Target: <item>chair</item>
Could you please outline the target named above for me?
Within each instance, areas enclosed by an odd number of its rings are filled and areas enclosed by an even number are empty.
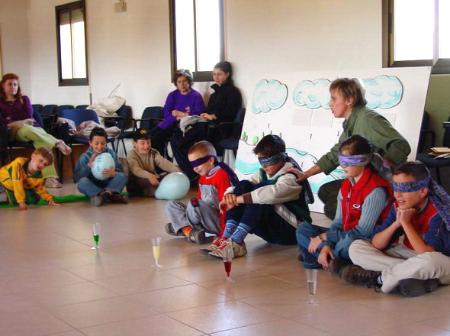
[[[120,141],[122,142],[123,148],[126,157],[127,153],[124,139],[128,138],[128,133],[133,132],[134,128],[133,129],[134,123],[132,116],[132,111],[131,107],[127,105],[124,105],[116,111],[117,116],[105,117],[103,118],[106,127],[111,127],[115,126],[120,129],[120,133],[117,139],[117,145],[115,148],[116,153],[118,152]]]
[[[74,108],[79,109],[88,109],[86,108],[90,105],[78,105]]]
[[[85,121],[93,121],[99,124],[99,120],[96,112],[92,110],[86,109],[65,109],[59,111],[59,117],[68,119],[73,121],[77,127],[79,125]],[[69,136],[65,135],[60,137],[73,149],[73,145],[84,145],[89,143],[89,139],[85,137],[79,136]],[[73,171],[75,164],[74,155],[73,157],[73,150],[70,155],[72,170]],[[63,178],[63,160],[61,160],[60,163],[61,181]],[[108,138],[108,142],[110,143],[114,151],[114,138]]]
[[[219,136],[221,140],[217,144],[218,147],[223,150],[223,162],[227,163],[230,167],[234,169],[235,155],[236,157],[237,152],[242,129],[244,119],[245,115],[245,108],[240,108],[237,113],[233,122],[222,122],[216,125],[211,125],[208,129],[208,134],[207,138],[210,139],[212,132],[219,132]]]
[[[42,115],[43,111],[43,107],[45,107],[41,104],[32,104],[33,114],[38,113],[41,115]]]
[[[57,115],[57,105],[53,104],[49,104],[51,105],[44,105],[43,108],[42,112],[42,116]]]
[[[442,184],[440,172],[440,168],[450,167],[450,157],[442,158],[437,158],[426,153],[419,153],[417,156],[417,160],[423,162],[427,167],[436,169],[436,176],[438,184]],[[450,117],[448,121],[443,123],[443,126],[445,130],[444,135],[442,147],[450,147]]]
[[[151,106],[145,108],[142,115],[140,119],[134,119],[134,125],[137,130],[138,126],[137,128],[137,123],[139,120],[139,128],[144,128],[148,130],[150,130],[157,126],[159,122],[163,120],[163,107],[159,106]]]
[[[60,105],[56,107],[56,113],[59,117],[61,111],[68,109],[74,109],[74,106],[72,105]]]

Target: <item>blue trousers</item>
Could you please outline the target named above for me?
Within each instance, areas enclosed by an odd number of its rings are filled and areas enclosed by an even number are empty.
[[[104,181],[100,181],[95,179],[91,179],[87,177],[81,178],[78,183],[78,190],[89,197],[95,196],[106,189],[115,192],[121,192],[124,188],[127,182],[127,176],[121,172],[117,172],[115,176],[111,178]]]
[[[270,243],[285,245],[296,245],[295,228],[287,222],[274,211],[273,205],[265,204],[243,204],[228,211],[227,212],[227,221],[230,220],[238,224],[237,227],[244,226],[246,231],[257,235]],[[245,180],[239,182],[235,189],[234,193],[238,196],[251,191],[259,187],[259,185],[252,185],[249,181]],[[233,236],[230,237],[233,241]]]
[[[298,228],[296,232],[297,242],[299,246],[300,252],[303,258],[304,267],[308,269],[318,269],[322,267],[317,261],[318,257],[320,253],[321,247],[318,248],[315,253],[309,253],[308,248],[311,238],[317,236],[322,233],[328,231],[328,229],[305,222],[298,226]]]

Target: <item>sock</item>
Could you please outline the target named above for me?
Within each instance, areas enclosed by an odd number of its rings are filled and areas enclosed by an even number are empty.
[[[238,244],[242,244],[246,236],[249,232],[251,228],[247,225],[243,223],[240,223],[236,229],[231,237],[230,237],[232,241]]]
[[[225,227],[224,234],[223,233],[223,238],[227,239],[230,238],[236,229],[238,225],[238,223],[234,220],[227,220]]]
[[[181,229],[183,233],[186,237],[189,237],[190,232],[192,231],[192,227],[190,226],[186,226]]]
[[[383,282],[381,274],[377,277],[376,281],[378,285],[382,286],[383,284]]]

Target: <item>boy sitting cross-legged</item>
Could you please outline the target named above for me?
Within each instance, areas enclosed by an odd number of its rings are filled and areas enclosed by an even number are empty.
[[[195,173],[200,176],[198,183],[198,193],[196,198],[191,199],[187,205],[178,201],[169,201],[166,206],[166,213],[171,222],[165,225],[165,229],[168,234],[179,236],[185,236],[193,243],[201,244],[209,242],[204,233],[214,234],[218,236],[212,243],[217,245],[223,232],[225,220],[225,213],[221,213],[219,209],[219,203],[222,199],[226,189],[238,181],[237,177],[231,169],[225,164],[217,161],[216,151],[213,145],[207,141],[200,141],[191,146],[188,152],[188,159]]]
[[[156,149],[152,148],[152,143],[148,131],[144,128],[139,128],[134,135],[134,149],[128,154],[127,159],[129,171],[127,190],[130,196],[153,196],[158,185],[161,176],[156,169],[158,169],[164,172],[179,172],[180,170],[177,166],[163,157],[161,155]]]
[[[42,175],[42,170],[53,163],[53,157],[50,151],[42,147],[34,150],[30,159],[19,157],[14,160],[10,163],[0,168],[0,192],[5,191],[8,200],[10,204],[18,204],[20,210],[27,210],[27,204],[36,203],[41,198],[49,203],[49,205],[57,205],[53,199],[53,195],[49,194],[44,185],[44,179]]]
[[[261,139],[254,149],[262,168],[248,180],[240,181],[236,187],[227,191],[220,206],[227,210],[227,220],[222,242],[217,248],[210,252],[212,256],[223,258],[227,248],[233,250],[233,257],[245,256],[247,252],[244,240],[248,233],[254,233],[270,243],[286,245],[296,245],[296,229],[300,223],[306,221],[311,224],[311,219],[305,195],[306,180],[302,185],[297,184],[295,175],[284,171],[294,166],[292,159],[287,156],[285,142],[277,135],[267,135]]]
[[[74,172],[74,179],[78,184],[79,191],[89,197],[92,205],[96,206],[100,206],[106,201],[110,201],[113,203],[128,203],[128,197],[120,194],[126,184],[127,180],[126,176],[122,171],[122,167],[115,152],[107,147],[107,135],[105,129],[98,127],[94,127],[90,133],[89,148],[86,152],[82,154],[77,163]],[[99,180],[94,177],[92,173],[91,168],[97,156],[103,153],[109,153],[114,160],[116,168],[106,169],[101,173],[108,178],[104,180]]]
[[[394,196],[396,201],[383,224],[375,227],[375,234],[371,242],[363,240],[357,240],[353,242],[349,249],[350,258],[355,265],[346,267],[342,271],[342,277],[349,282],[356,284],[361,284],[381,289],[383,293],[388,293],[397,288],[404,296],[418,296],[434,290],[441,284],[450,284],[450,197],[444,189],[433,181],[427,168],[421,162],[406,162],[398,167],[394,172],[393,179]],[[404,236],[403,242],[399,242],[400,236]]]

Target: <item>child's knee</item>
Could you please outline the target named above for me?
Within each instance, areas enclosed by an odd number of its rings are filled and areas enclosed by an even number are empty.
[[[241,180],[243,181],[239,181],[237,185],[235,186],[233,194],[240,195],[245,193],[250,192],[254,190],[254,186],[250,181],[246,180]]]

